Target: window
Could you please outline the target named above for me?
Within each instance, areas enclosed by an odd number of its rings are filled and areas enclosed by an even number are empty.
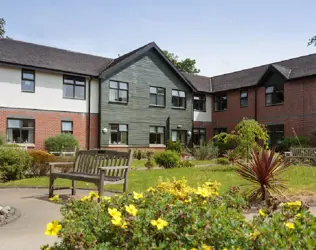
[[[179,108],[186,108],[186,93],[183,91],[176,90],[172,90],[172,107]]]
[[[206,130],[203,128],[194,128],[193,131],[193,138],[192,138],[194,146],[195,145],[200,145],[202,142],[202,144],[206,142]]]
[[[247,107],[248,105],[248,91],[246,90],[244,90],[240,92],[240,107]]]
[[[267,86],[265,90],[266,96],[266,105],[271,105],[280,104],[284,103],[284,85],[282,84],[277,84],[279,85],[271,86]]]
[[[216,94],[214,97],[214,110],[217,111],[223,111],[227,110],[227,98],[226,93],[221,93],[223,94]]]
[[[165,142],[165,135],[164,131],[165,129],[164,127],[156,126],[150,126],[150,136],[149,143],[152,144],[164,144]]]
[[[172,130],[172,141],[175,142],[176,142],[178,139],[181,143],[186,144],[187,135],[187,131],[183,130]]]
[[[85,100],[85,89],[86,87],[85,78],[81,77],[71,76],[64,76],[63,85],[63,97],[65,98],[76,99]]]
[[[110,96],[109,98],[110,102],[116,102],[127,103],[128,101],[128,83],[115,81],[110,81]]]
[[[206,99],[205,95],[194,95],[193,100],[193,109],[196,111],[201,111],[205,112],[206,110]]]
[[[165,90],[164,88],[154,87],[150,87],[150,105],[161,106],[165,106]]]
[[[22,69],[22,79],[21,86],[22,92],[35,92],[35,72],[34,70],[30,70]]]
[[[128,143],[128,125],[124,124],[110,124],[110,144],[120,144],[127,145]]]
[[[35,124],[34,120],[28,119],[7,119],[7,142],[10,143],[34,143],[34,124]]]
[[[73,134],[73,122],[71,121],[62,121],[61,128],[61,132],[64,133]]]
[[[269,136],[269,143],[271,146],[279,144],[284,138],[284,126],[283,124],[281,125],[268,125],[267,128]]]

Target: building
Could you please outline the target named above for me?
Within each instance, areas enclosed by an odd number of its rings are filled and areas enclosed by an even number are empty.
[[[126,148],[130,147],[145,148],[164,148],[167,139],[180,140],[188,145],[197,144],[201,141],[209,140],[217,133],[224,131],[230,132],[243,117],[253,118],[267,125],[274,142],[285,136],[293,136],[293,129],[300,135],[314,137],[316,121],[314,111],[316,104],[315,94],[316,54],[300,57],[271,64],[213,77],[180,73],[164,55],[155,43],[150,43],[115,59],[107,58],[8,39],[0,39],[0,133],[5,133],[8,143],[22,143],[31,148],[43,148],[44,140],[49,137],[61,133],[72,133],[79,141],[81,148]]]

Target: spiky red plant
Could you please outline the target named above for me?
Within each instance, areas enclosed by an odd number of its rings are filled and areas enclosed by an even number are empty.
[[[264,201],[267,197],[267,195],[271,195],[273,193],[281,193],[282,189],[286,189],[286,181],[279,175],[289,166],[289,162],[285,162],[280,156],[280,154],[275,152],[275,150],[267,150],[263,148],[260,148],[259,151],[253,149],[251,153],[251,158],[246,162],[242,162],[238,161],[236,169],[237,173],[242,177],[252,183],[253,187],[247,191],[250,199],[260,198]]]

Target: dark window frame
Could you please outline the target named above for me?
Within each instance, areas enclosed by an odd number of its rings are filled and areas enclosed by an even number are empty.
[[[129,141],[129,125],[124,123],[111,123],[109,124],[110,130],[110,137],[109,144],[111,145],[128,145]],[[126,143],[122,144],[114,144],[112,143],[112,139],[111,137],[112,131],[111,126],[114,125],[118,126],[117,135],[118,139],[119,137],[121,142],[121,134],[119,133],[123,132],[126,132]],[[120,131],[119,128],[120,125],[126,125],[127,131]]]
[[[86,79],[87,78],[83,77],[68,75],[63,75],[63,88],[64,86],[64,85],[73,86],[73,97],[65,96],[64,89],[63,90],[63,98],[66,99],[82,100],[86,100]],[[77,98],[75,97],[75,93],[76,87],[83,87],[84,89],[84,98]],[[68,83],[64,81],[66,80],[71,80],[74,82],[72,83]],[[84,82],[84,84],[76,84],[77,81]]]
[[[187,94],[184,90],[172,89],[172,90],[171,94],[172,98],[171,102],[173,110],[174,109],[181,109],[185,110],[187,107]],[[173,98],[178,98],[177,100],[178,106],[174,106],[173,103]],[[180,98],[183,98],[184,100],[184,107],[180,106]],[[178,96],[174,96],[173,93],[173,91],[177,91],[178,92]],[[185,95],[185,97],[180,97],[180,92],[183,92]]]
[[[6,142],[8,143],[25,144],[35,144],[35,132],[36,131],[35,124],[35,119],[29,118],[31,119],[21,118],[12,118],[8,117],[7,119],[6,126]],[[20,142],[8,142],[8,130],[10,129],[14,129],[9,127],[9,120],[16,120],[20,121],[20,138],[22,138],[23,122],[24,121],[33,121],[33,142],[26,142],[28,143]],[[31,129],[26,129],[29,130]]]
[[[150,86],[149,88],[149,105],[153,107],[166,107],[166,88],[154,86]],[[157,104],[158,102],[158,96],[162,96],[162,94],[158,94],[158,89],[163,89],[164,93],[163,95],[164,97],[164,104],[162,105]],[[151,95],[155,95],[156,99],[156,104],[154,104],[150,103],[151,101]],[[155,94],[156,93],[151,93],[150,90],[150,88],[155,88],[157,89],[157,93]]]
[[[284,103],[284,84],[277,84],[275,85],[271,85],[265,86],[265,106],[283,105]],[[280,93],[282,93],[283,98],[282,102],[276,102],[277,98],[277,95]],[[267,96],[270,95],[271,95],[271,103],[267,103]],[[271,92],[267,93],[268,88],[271,88],[269,87],[273,87],[273,92]],[[278,88],[281,86],[281,87],[279,90]]]
[[[111,103],[124,104],[128,104],[129,102],[129,82],[120,81],[114,80],[109,80],[109,102]],[[120,95],[120,91],[128,92],[127,93],[127,101],[120,101],[110,100],[110,95],[111,89],[117,90],[117,99],[121,98],[119,97]],[[123,83],[127,85],[127,89],[120,89],[120,84]],[[111,87],[111,82],[116,82],[118,86],[118,88],[115,88]]]
[[[165,145],[166,143],[166,130],[164,126],[156,126],[154,125],[152,126],[151,125],[149,129],[152,127],[156,127],[155,128],[156,132],[154,133],[153,133],[149,130],[149,144],[152,145]],[[158,128],[163,128],[163,138],[164,142],[162,143],[151,143],[150,140],[150,134],[155,134],[156,138],[156,142],[157,141],[157,137],[161,134],[159,133],[158,132]]]
[[[206,112],[206,95],[204,94],[194,94],[193,96],[193,110],[196,111],[202,112]],[[202,98],[198,100],[196,100],[194,99],[196,97]],[[202,105],[202,109],[201,107]]]
[[[214,94],[214,112],[220,112],[227,111],[228,108],[227,107],[228,106],[227,93],[225,92],[221,93]],[[224,103],[223,97],[225,97],[226,105],[226,108],[224,108],[222,107]],[[220,103],[217,105],[221,108],[217,110],[216,109],[216,105],[217,107],[216,103]]]
[[[248,90],[241,90],[240,93],[240,108],[248,107],[248,95]],[[244,93],[246,93],[247,95],[246,97],[242,97],[243,92]],[[242,104],[243,99],[244,100],[246,101],[246,105]]]
[[[22,69],[21,72],[21,92],[31,93],[35,93],[35,70],[27,69]],[[23,89],[23,81],[26,81],[33,82],[33,89],[32,91],[24,90]],[[32,74],[33,75],[33,79],[25,78],[24,77],[24,73]]]
[[[172,129],[171,134],[171,141],[172,139],[172,132],[177,132],[177,140],[180,138],[180,142],[186,144],[187,144],[187,130],[182,130]],[[181,136],[178,136],[179,134],[178,133],[184,133],[185,134],[185,138],[184,136],[185,139],[185,142],[181,142]]]
[[[201,138],[201,134],[204,135],[205,139],[204,137],[204,143],[206,143],[206,128],[201,128],[195,127],[191,130],[193,131],[192,134],[192,141],[194,145],[196,145],[200,146]],[[198,133],[197,133],[199,137],[198,143],[195,143],[195,137],[194,139],[196,132],[195,134],[195,130],[198,130]],[[202,134],[201,131],[204,131]]]
[[[72,134],[73,134],[74,127],[73,126],[73,121],[62,120],[61,123],[61,133],[69,134],[67,133]],[[72,130],[71,131],[69,130],[63,130],[63,123],[71,123],[72,125]]]
[[[269,140],[269,144],[272,146],[278,145],[276,144],[279,142],[274,143],[276,138],[280,137],[282,138],[281,141],[285,138],[285,131],[284,131],[285,129],[284,124],[270,124],[266,126],[268,127],[267,128],[270,142]],[[280,133],[276,131],[280,128],[282,128],[283,132],[283,134],[284,135],[280,136]],[[272,137],[271,135],[272,133]],[[273,142],[272,140],[273,138]],[[275,136],[276,135],[278,136]]]

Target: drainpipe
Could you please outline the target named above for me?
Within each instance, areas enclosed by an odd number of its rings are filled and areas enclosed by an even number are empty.
[[[255,107],[254,118],[256,122],[257,120],[257,94],[258,88],[254,87],[255,94],[254,99],[254,109]]]
[[[98,140],[98,148],[101,148],[101,79],[99,76],[98,90],[99,88],[98,93],[98,134],[97,132]]]
[[[87,147],[89,151],[90,148],[90,139],[91,135],[90,137],[91,130],[90,132],[91,125],[90,127],[91,119],[91,81],[92,77],[90,75],[88,85],[88,96],[89,100],[88,101],[88,122],[87,131],[88,129],[87,138]]]

